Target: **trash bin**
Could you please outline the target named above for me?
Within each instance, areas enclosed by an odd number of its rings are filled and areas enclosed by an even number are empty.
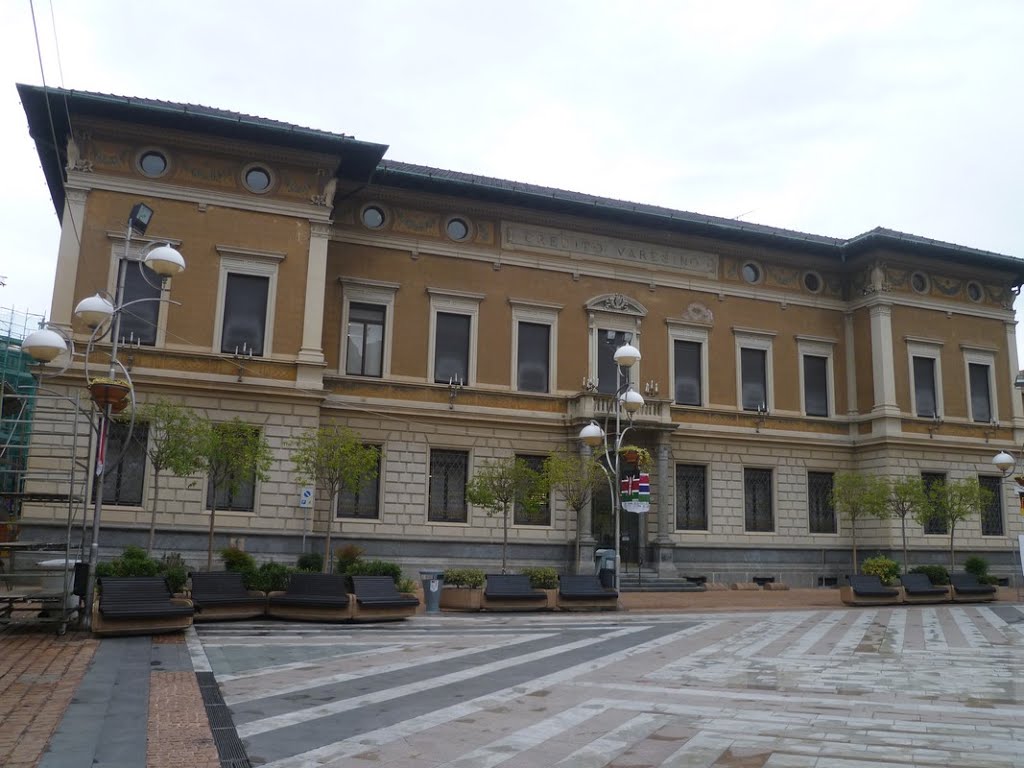
[[[421,570],[420,573],[424,595],[425,613],[439,613],[441,592],[443,585],[443,571],[439,570]]]
[[[616,551],[613,549],[597,549],[595,552],[595,570],[603,587],[608,588],[614,588],[615,582],[615,565]]]

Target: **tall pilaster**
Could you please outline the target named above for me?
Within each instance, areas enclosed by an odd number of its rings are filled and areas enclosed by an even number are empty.
[[[302,341],[298,357],[298,376],[297,383],[300,387],[318,389],[323,388],[322,373],[325,361],[322,346],[327,255],[331,228],[329,223],[311,221],[303,322]]]
[[[579,545],[578,549],[579,555],[577,566],[577,573],[593,573],[594,563],[595,540],[592,533],[592,496],[579,511],[576,523],[577,527],[576,533]],[[593,452],[592,448],[581,441],[578,447],[580,458],[585,461],[591,459]]]
[[[657,504],[657,533],[654,545],[654,553],[655,567],[660,578],[673,578],[677,576],[674,554],[675,546],[669,533],[675,529],[673,519],[674,505],[672,500],[674,482],[671,474],[671,448],[669,435],[661,432],[657,439],[657,457],[656,474],[654,480]]]
[[[1009,374],[1009,381],[1014,382],[1019,372],[1019,361],[1017,353],[1016,320],[1008,320],[1005,324],[1006,330]],[[1024,428],[1024,406],[1022,406],[1021,393],[1016,387],[1012,385],[1010,400],[1012,417],[1016,428]]]
[[[77,188],[67,187],[65,191],[65,202],[62,220],[54,287],[50,311],[50,322],[57,326],[66,330],[70,329],[75,300],[76,280],[78,272],[82,235],[84,231],[86,202],[89,190]]]

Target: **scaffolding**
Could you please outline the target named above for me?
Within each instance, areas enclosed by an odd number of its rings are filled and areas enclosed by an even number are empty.
[[[0,625],[34,622],[54,623],[62,633],[79,608],[74,580],[75,564],[83,560],[89,467],[93,431],[90,404],[79,401],[81,388],[49,384],[20,345],[23,339],[43,322],[42,316],[0,308]],[[22,518],[26,508],[32,508],[33,533],[26,536]]]

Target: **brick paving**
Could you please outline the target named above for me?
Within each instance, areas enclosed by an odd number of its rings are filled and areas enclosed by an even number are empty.
[[[151,674],[150,687],[147,750],[147,768],[219,768],[220,762],[197,681],[194,672],[155,672]]]

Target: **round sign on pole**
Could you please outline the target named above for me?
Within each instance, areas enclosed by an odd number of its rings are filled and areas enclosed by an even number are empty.
[[[308,508],[312,506],[315,490],[313,486],[305,486],[300,490],[299,503],[299,508]]]

